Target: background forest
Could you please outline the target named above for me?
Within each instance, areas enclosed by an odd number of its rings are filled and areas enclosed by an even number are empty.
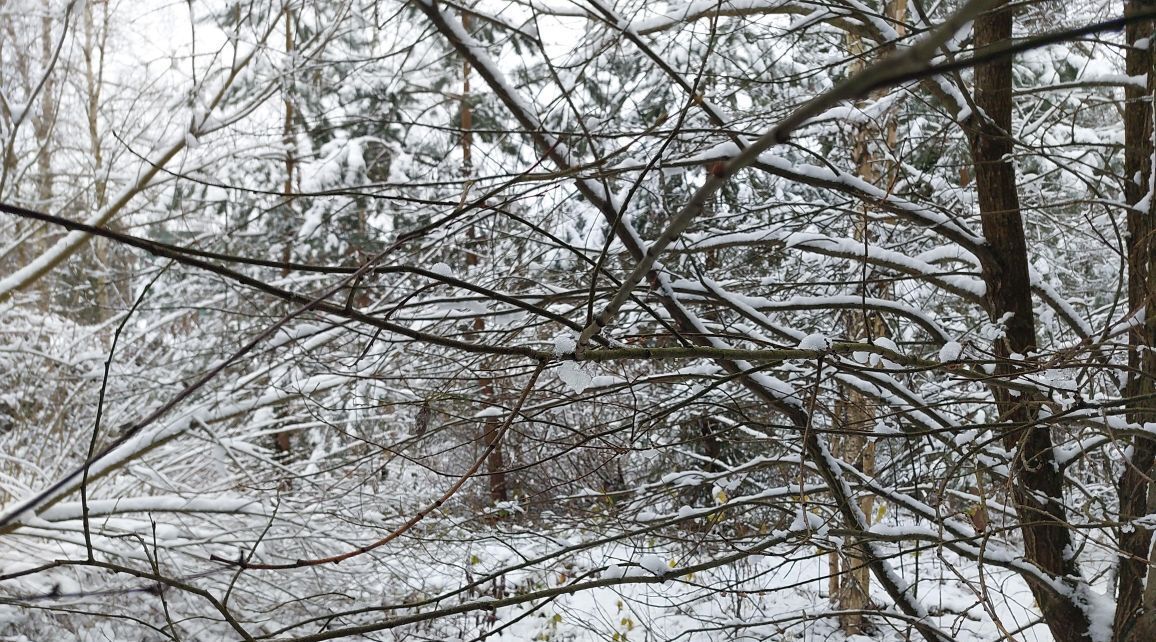
[[[0,0],[0,640],[518,640],[577,641],[854,640],[1140,642],[1156,639],[1156,352],[1155,56],[1156,1],[934,0],[186,0]]]

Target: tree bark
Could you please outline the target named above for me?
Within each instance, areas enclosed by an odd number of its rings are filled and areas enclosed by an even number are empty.
[[[498,441],[500,424],[497,416],[487,416],[484,421],[483,432],[483,446],[492,449],[487,459],[486,466],[490,500],[496,504],[509,501],[509,491],[505,469],[505,458],[502,444]],[[460,114],[462,169],[466,192],[462,198],[462,202],[466,201],[472,181],[472,116],[470,76],[471,68],[469,61],[465,59],[462,70],[463,75]],[[476,266],[480,261],[476,246],[480,241],[475,225],[470,225],[468,232],[471,246],[466,255],[467,266]],[[491,378],[483,376],[478,379],[483,402],[489,407],[496,404],[494,385]],[[473,322],[473,329],[480,334],[486,327],[484,318],[478,315]],[[468,32],[471,28],[471,15],[467,12],[462,12],[462,26]]]
[[[283,107],[284,111],[282,140],[286,150],[284,160],[285,176],[283,185],[284,207],[290,210],[294,192],[296,165],[294,146],[293,123],[295,116],[295,103],[292,82],[289,82],[283,93]],[[292,453],[292,433],[287,430],[280,430],[273,435],[273,443],[275,454],[278,459],[288,459]],[[286,57],[292,59],[295,48],[294,37],[294,21],[292,8],[287,5],[284,10],[285,37],[284,44]],[[289,275],[288,263],[292,260],[292,243],[288,241],[293,237],[287,237],[284,242],[280,259],[286,266],[281,271],[282,280]],[[291,480],[287,478],[282,482],[282,489],[291,488]]]
[[[1156,290],[1151,280],[1153,269],[1153,233],[1156,229],[1152,200],[1149,196],[1152,177],[1153,131],[1152,95],[1154,58],[1147,40],[1154,34],[1154,23],[1147,21],[1128,25],[1127,30],[1126,74],[1147,77],[1146,89],[1128,85],[1125,89],[1124,125],[1125,133],[1125,201],[1130,207],[1127,213],[1128,300],[1130,313],[1144,312],[1144,324],[1133,329],[1129,337],[1129,376],[1125,390],[1129,422],[1153,421],[1153,401],[1142,397],[1153,393],[1153,375],[1156,371],[1156,358],[1146,349],[1156,345]],[[1148,578],[1152,532],[1144,527],[1120,528],[1117,585],[1117,605],[1114,640],[1121,641],[1151,640],[1156,631],[1149,615],[1156,604],[1155,583]],[[1131,456],[1125,460],[1125,468],[1118,482],[1121,524],[1150,513],[1149,499],[1156,442],[1148,438],[1132,438]],[[1126,15],[1156,8],[1155,0],[1130,0],[1124,4]]]
[[[876,414],[869,398],[851,386],[844,386],[835,408],[837,433],[830,438],[833,453],[854,464],[857,469],[869,476],[875,475],[875,443],[869,436],[874,430]],[[831,596],[842,613],[839,618],[842,630],[849,635],[864,633],[864,611],[870,607],[870,569],[862,552],[855,547],[848,547],[843,554],[833,551],[830,556]],[[884,168],[888,160],[872,149],[872,138],[880,138],[884,150],[894,150],[897,132],[896,121],[888,114],[883,114],[882,122],[864,124],[855,132],[852,157],[858,176],[877,187],[889,181],[894,172]],[[844,317],[844,326],[847,337],[852,340],[889,336],[889,330],[878,313],[864,310],[850,310]],[[906,0],[886,0],[882,11],[900,37],[905,34]],[[861,220],[855,227],[854,238],[865,245],[872,241],[871,207],[865,204],[861,213]],[[862,57],[865,52],[862,37],[856,34],[848,34],[850,53],[860,59],[851,68],[857,74],[865,65]],[[866,296],[890,298],[889,288],[884,286],[873,288],[869,285],[871,273],[865,269],[859,293]],[[869,524],[873,518],[874,498],[869,492],[859,498],[859,506]],[[883,97],[884,91],[872,93],[871,100]],[[886,55],[892,47],[887,47],[879,53]]]
[[[1010,378],[1033,363],[1031,352],[1036,349],[1035,320],[1032,306],[1028,257],[1012,156],[1012,59],[1006,57],[976,66],[974,73],[974,100],[978,113],[971,118],[970,137],[983,233],[991,250],[982,262],[982,274],[987,288],[986,301],[992,321],[1004,327],[1004,336],[995,340],[994,351],[1000,363],[995,374],[1001,378]],[[1002,425],[1001,432],[1003,446],[1013,453],[1011,488],[1023,537],[1026,558],[1059,583],[1069,585],[1080,576],[1072,551],[1072,540],[1063,503],[1063,473],[1055,459],[1049,427],[1037,423],[1038,398],[1028,394],[1013,395],[1006,388],[992,386]],[[1027,577],[1044,619],[1058,642],[1090,641],[1088,616],[1073,600],[1061,596]],[[976,49],[1011,41],[1014,10],[1005,2],[974,20]]]
[[[47,73],[42,91],[39,114],[33,119],[34,133],[37,146],[36,164],[37,168],[37,199],[41,208],[49,208],[52,202],[54,177],[51,163],[54,150],[52,144],[55,132],[57,104],[55,73]],[[43,68],[47,71],[52,63],[54,50],[54,40],[52,30],[52,12],[50,3],[46,0],[43,4],[44,15],[41,20],[40,52]]]

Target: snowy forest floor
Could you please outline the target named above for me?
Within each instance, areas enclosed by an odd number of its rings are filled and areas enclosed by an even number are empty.
[[[396,543],[335,566],[268,572],[205,566],[204,552],[228,547],[204,545],[187,524],[121,523],[120,528],[137,536],[103,540],[106,552],[147,559],[151,536],[166,538],[160,569],[219,596],[255,635],[284,639],[380,620],[383,615],[410,621],[364,639],[413,640],[530,640],[579,642],[763,640],[897,641],[919,638],[917,632],[899,612],[874,610],[864,635],[844,635],[828,595],[828,551],[807,542],[773,549],[715,569],[679,574],[680,569],[736,552],[695,548],[693,532],[679,550],[655,547],[655,539],[643,537],[608,544],[576,539],[565,526],[525,533],[515,522],[495,524],[486,535],[444,518],[428,519]],[[134,639],[154,639],[139,623],[169,620],[185,640],[233,639],[236,635],[223,624],[198,617],[194,598],[183,592],[152,589],[147,581],[92,569],[66,567],[10,583],[8,594],[27,606],[0,605],[0,640],[121,640],[131,630]],[[1050,641],[1023,579],[994,567],[979,568],[946,550],[930,549],[893,559],[895,571],[911,586],[922,587],[919,599],[934,624],[960,642],[997,640],[1009,635],[1018,640]],[[30,528],[27,550],[8,549],[0,553],[0,567],[6,574],[34,566],[24,553],[49,551]],[[79,532],[74,540],[52,542],[62,558],[83,559],[85,550]],[[566,586],[632,577],[648,579],[651,583],[596,586],[568,593]],[[366,528],[359,538],[349,535],[361,529],[347,524],[345,541],[367,541],[381,532]],[[422,620],[419,616],[465,606],[475,607],[459,614]],[[514,600],[542,596],[492,609],[475,608],[488,601]],[[143,544],[144,556],[129,552]],[[185,560],[171,551],[188,550]],[[101,619],[83,613],[106,613]]]

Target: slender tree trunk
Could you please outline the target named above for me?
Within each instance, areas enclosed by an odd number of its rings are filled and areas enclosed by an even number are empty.
[[[830,439],[832,451],[867,475],[875,474],[875,443],[868,437],[874,431],[875,413],[869,398],[852,387],[845,386],[836,405],[836,425],[840,431]],[[845,612],[839,619],[844,632],[851,635],[863,633],[864,611],[870,607],[870,591],[871,573],[865,557],[856,547],[848,547],[843,555],[833,551],[829,558],[831,569],[830,593],[838,608]],[[881,169],[886,160],[872,150],[872,140],[880,137],[887,150],[894,149],[897,128],[894,118],[885,115],[885,122],[862,125],[855,133],[852,159],[861,178],[876,185],[889,181],[893,172]],[[846,334],[851,340],[889,336],[889,330],[879,314],[863,310],[850,312],[843,317]],[[906,16],[906,0],[888,0],[884,5],[884,13],[901,37],[904,32],[903,23]],[[854,238],[864,244],[871,243],[873,234],[868,206],[861,213],[861,220],[855,227]],[[869,286],[871,272],[864,271],[860,291],[863,296],[888,296],[888,292]],[[870,524],[874,506],[872,494],[865,494],[859,499],[860,509]],[[850,34],[849,47],[851,55],[863,56],[864,48],[861,36]],[[861,57],[852,70],[857,71],[866,65]],[[878,99],[883,93],[875,93],[869,99]]]
[[[37,200],[39,208],[49,208],[53,193],[53,177],[51,160],[53,151],[51,144],[56,120],[56,92],[55,73],[48,73],[40,98],[40,112],[34,120],[34,133],[37,145],[36,163],[37,167]],[[43,7],[44,14],[41,20],[41,32],[40,39],[42,68],[47,70],[53,58],[54,42],[52,31],[52,5],[46,0]]]
[[[48,72],[53,57],[52,4],[45,0],[42,9],[44,13],[41,19],[40,48],[41,69],[47,73],[40,97],[40,112],[32,119],[33,131],[37,147],[36,162],[37,207],[46,209],[50,208],[54,192],[54,179],[52,165],[52,157],[55,150],[53,146],[57,112],[56,97],[56,74]],[[39,300],[42,310],[47,311],[52,298],[52,287],[48,284],[42,284],[39,288]],[[47,238],[42,238],[41,243],[34,244],[36,251]],[[75,309],[75,304],[69,308]]]
[[[108,9],[106,4],[101,4],[104,14],[98,34],[94,15],[95,9],[92,3],[85,3],[84,8],[84,48],[86,95],[86,117],[93,174],[93,195],[95,208],[105,207],[107,187],[98,115],[102,97],[105,35],[108,29]]]
[[[83,9],[83,47],[86,99],[85,109],[92,177],[92,210],[99,210],[107,204],[107,182],[99,118],[102,97],[105,47],[109,25],[107,4],[85,3]],[[112,245],[107,239],[93,239],[92,248],[98,264],[107,276],[103,281],[91,280],[98,291],[96,318],[102,320],[112,315],[112,309],[117,303],[114,299],[124,302],[131,296],[124,263],[112,249]],[[103,15],[100,24],[96,23],[96,6],[102,7]],[[121,226],[114,221],[108,224],[110,228],[117,229]]]
[[[1128,25],[1126,33],[1126,70],[1129,75],[1147,77],[1147,89],[1130,86],[1125,87],[1124,127],[1125,131],[1125,200],[1131,208],[1127,214],[1128,245],[1128,296],[1130,313],[1143,312],[1145,322],[1130,333],[1129,376],[1125,392],[1128,398],[1128,420],[1134,422],[1153,422],[1153,400],[1142,398],[1154,393],[1153,377],[1156,372],[1156,359],[1148,348],[1156,346],[1156,288],[1152,281],[1154,252],[1153,241],[1156,224],[1152,198],[1148,198],[1152,183],[1153,123],[1152,97],[1154,89],[1153,71],[1154,59],[1148,39],[1155,33],[1152,21]],[[1115,640],[1139,642],[1156,638],[1156,583],[1150,576],[1150,548],[1153,532],[1141,526],[1120,529],[1117,607],[1115,622]],[[1119,481],[1120,521],[1125,523],[1151,512],[1149,498],[1156,446],[1152,439],[1137,437],[1132,440],[1131,456],[1125,460],[1125,468]],[[1130,0],[1124,4],[1126,14],[1156,8],[1154,0]],[[1134,209],[1146,202],[1145,212]]]
[[[296,161],[294,153],[293,121],[295,117],[295,107],[292,82],[288,82],[283,94],[283,109],[284,113],[282,139],[286,149],[284,161],[285,173],[283,187],[284,207],[290,209],[294,191],[296,168]],[[286,4],[284,11],[285,37],[284,44],[287,57],[292,58],[295,49],[294,34],[294,21],[292,8]],[[273,434],[275,455],[279,458],[289,458],[292,447],[291,431],[281,430]],[[284,241],[281,259],[286,265],[292,258],[292,237],[288,235]],[[286,266],[281,272],[282,278],[288,277],[289,271]],[[287,489],[292,483],[287,478],[281,485]]]
[[[492,448],[486,464],[490,500],[495,503],[509,501],[509,491],[505,469],[505,458],[502,444],[498,441],[500,424],[497,417],[487,415],[484,420],[482,440],[485,448]],[[462,200],[464,203],[472,182],[472,115],[470,77],[471,68],[468,61],[464,61],[460,116],[462,165],[464,184]],[[471,224],[467,232],[471,246],[466,256],[467,266],[477,266],[480,260],[475,248],[481,241],[475,226]],[[492,378],[481,376],[478,381],[483,401],[487,406],[495,406],[495,392]],[[473,327],[478,334],[486,330],[485,320],[480,316],[474,318]],[[462,23],[467,32],[471,29],[472,21],[469,12],[462,12]],[[483,361],[481,367],[487,367]]]
[[[995,372],[1002,377],[1014,377],[1021,368],[1032,366],[1036,340],[1026,242],[1018,198],[1016,173],[1012,162],[1012,59],[1007,57],[976,66],[974,73],[974,98],[978,113],[970,120],[970,136],[983,233],[992,250],[982,264],[988,310],[993,322],[1003,322],[1005,336],[995,341],[994,352],[1000,364]],[[1001,435],[1004,447],[1016,454],[1011,471],[1012,492],[1023,537],[1026,559],[1062,585],[1081,575],[1071,552],[1073,543],[1063,502],[1063,473],[1055,459],[1049,427],[1036,424],[1038,398],[1028,394],[1012,395],[1006,388],[992,386],[1002,424]],[[1059,595],[1027,578],[1044,618],[1057,642],[1090,641],[1088,616],[1073,600]],[[975,44],[978,49],[1011,40],[1014,10],[1006,1],[974,21]]]
[[[509,497],[504,450],[499,440],[500,434],[500,423],[497,416],[487,415],[484,419],[482,437],[484,448],[492,449],[487,458],[486,467],[490,500],[495,504],[508,501]],[[496,392],[492,378],[482,375],[478,379],[481,398],[486,407],[496,406]],[[481,316],[473,318],[473,330],[480,334],[486,330],[485,320]],[[466,255],[467,265],[472,267],[477,265],[479,261],[478,254],[471,249]],[[468,235],[472,245],[480,241],[473,224],[468,228]],[[486,360],[482,359],[478,367],[487,368]]]
[[[26,94],[31,84],[29,77],[29,63],[27,54],[18,50],[12,53],[6,53],[4,62],[13,70],[12,80],[19,79],[21,85],[20,90]],[[0,152],[3,156],[0,160],[0,197],[6,197],[7,191],[8,177],[15,173],[18,161],[15,151],[15,145],[5,144]],[[0,27],[3,31],[3,37],[7,42],[18,43],[17,32],[14,21],[5,21]],[[14,122],[14,115],[6,111],[3,116],[5,123],[5,129],[12,127]],[[18,257],[21,263],[26,262],[26,257],[22,253]],[[6,9],[4,0],[0,0],[0,10]]]

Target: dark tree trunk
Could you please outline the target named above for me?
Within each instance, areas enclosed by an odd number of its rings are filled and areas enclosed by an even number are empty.
[[[986,254],[982,268],[988,306],[992,321],[1003,321],[1005,336],[993,347],[1001,363],[997,372],[1004,377],[1013,376],[1018,369],[1031,364],[1030,352],[1037,347],[1026,244],[1017,191],[1017,181],[1012,161],[1012,61],[1010,56],[975,67],[974,98],[978,113],[972,117],[970,135],[983,232],[992,251]],[[1012,489],[1024,541],[1026,559],[1060,583],[1079,576],[1077,565],[1066,553],[1073,545],[1062,500],[1063,474],[1055,460],[1049,427],[1036,424],[1035,399],[1030,395],[1012,396],[1007,389],[995,386],[993,390],[1003,427],[1001,436],[1005,447],[1018,453],[1012,467]],[[1089,641],[1087,616],[1074,601],[1028,579],[1045,620],[1058,642]],[[976,48],[999,44],[1012,39],[1013,11],[1006,2],[977,18],[974,24]],[[1010,359],[1012,354],[1024,355],[1020,361]]]
[[[1141,398],[1153,392],[1153,374],[1156,370],[1156,361],[1150,351],[1141,351],[1142,347],[1156,346],[1156,305],[1151,280],[1153,253],[1152,249],[1154,225],[1151,198],[1145,210],[1129,209],[1127,215],[1128,247],[1128,295],[1130,313],[1145,311],[1145,323],[1131,332],[1129,359],[1130,373],[1126,388],[1129,422],[1153,421],[1153,401]],[[1153,144],[1151,92],[1153,88],[1151,47],[1143,42],[1153,35],[1153,22],[1147,21],[1129,25],[1126,32],[1127,43],[1126,70],[1129,75],[1147,77],[1147,90],[1129,85],[1125,89],[1125,200],[1132,207],[1144,202],[1151,181]],[[1148,640],[1155,634],[1148,612],[1152,610],[1152,597],[1145,597],[1154,587],[1145,589],[1152,533],[1144,527],[1120,530],[1117,608],[1115,623],[1115,639],[1122,642]],[[1120,522],[1126,522],[1149,513],[1150,482],[1156,446],[1150,438],[1133,438],[1132,453],[1119,480]],[[1126,15],[1156,7],[1154,0],[1129,0],[1125,5]]]

